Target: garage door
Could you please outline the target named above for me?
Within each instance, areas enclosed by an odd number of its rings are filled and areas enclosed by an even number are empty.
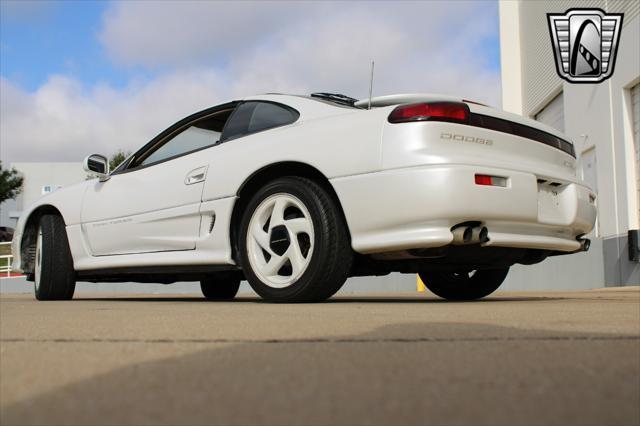
[[[631,90],[632,112],[633,134],[635,151],[636,167],[636,173],[638,197],[637,199],[640,200],[640,84],[636,84]],[[639,215],[640,213],[640,201],[639,203]]]
[[[552,100],[539,112],[534,117],[536,120],[548,125],[562,132],[565,130],[564,119],[564,108],[563,93],[561,93]]]

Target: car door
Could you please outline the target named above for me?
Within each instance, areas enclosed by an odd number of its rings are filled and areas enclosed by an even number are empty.
[[[225,123],[236,104],[226,104],[181,121],[154,139],[114,171],[107,181],[96,180],[89,185],[82,202],[82,229],[92,254],[98,256],[184,250],[194,250],[200,227],[200,208],[203,187],[207,176],[209,149],[218,143]]]

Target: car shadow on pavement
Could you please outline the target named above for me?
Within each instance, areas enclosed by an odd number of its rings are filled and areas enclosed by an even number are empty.
[[[124,295],[121,297],[111,295],[103,297],[92,295],[87,297],[81,294],[74,296],[73,302],[103,302],[107,301],[112,302],[188,302],[211,303],[232,303],[245,301],[246,302],[250,302],[255,301],[255,299],[249,298],[239,298],[229,301],[222,301],[208,300],[201,296],[175,296],[177,297],[169,296],[169,297],[161,295],[153,296],[147,296],[133,297]]]
[[[79,356],[81,345],[103,345],[96,356],[119,356],[133,350],[154,350],[163,359],[133,364],[50,390],[3,408],[1,412],[2,424],[40,425],[129,424],[163,425],[202,424],[240,425],[339,424],[379,425],[454,424],[565,424],[636,424],[640,421],[639,336],[540,331],[471,323],[411,323],[388,325],[363,334],[312,339],[249,340],[238,343],[199,343],[186,355],[162,357],[163,352],[170,354],[172,345],[189,345],[176,340],[129,342],[126,351],[121,343],[57,342],[47,346],[48,356]],[[99,361],[83,359],[79,364]]]
[[[324,303],[473,303],[496,302],[518,302],[550,300],[565,300],[570,298],[568,297],[531,296],[513,296],[515,297],[505,296],[501,297],[499,296],[487,297],[479,300],[465,301],[450,301],[442,299],[432,295],[426,297],[404,297],[382,296],[366,297],[352,296],[333,298]]]
[[[491,296],[483,299],[471,301],[449,301],[438,298],[434,295],[422,296],[390,296],[335,296],[328,300],[322,302],[310,303],[316,305],[342,303],[382,303],[386,304],[447,303],[525,302],[532,301],[541,301],[568,300],[572,297],[558,296]],[[111,295],[103,297],[99,297],[94,295],[86,296],[79,294],[74,297],[74,302],[89,302],[96,301],[103,302],[107,301],[112,302],[191,302],[218,304],[241,303],[270,303],[256,296],[239,296],[232,300],[208,300],[201,296],[167,296],[163,295],[151,296],[129,296],[115,297]]]

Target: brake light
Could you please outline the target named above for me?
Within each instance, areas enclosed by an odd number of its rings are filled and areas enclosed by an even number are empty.
[[[397,123],[421,121],[447,121],[452,122],[467,123],[469,119],[469,109],[466,104],[459,102],[432,102],[428,103],[422,103],[403,105],[396,107],[391,113],[388,118],[389,123]]]

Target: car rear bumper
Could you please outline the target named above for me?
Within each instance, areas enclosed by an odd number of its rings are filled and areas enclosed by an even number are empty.
[[[462,165],[440,165],[434,166],[404,168],[332,179],[332,183],[341,202],[351,234],[353,250],[362,253],[380,253],[407,249],[439,247],[451,244],[454,238],[451,228],[465,222],[478,222],[487,228],[489,240],[482,245],[489,246],[541,249],[569,252],[580,249],[580,244],[575,238],[591,231],[596,219],[595,195],[585,186],[572,182],[555,179],[539,184],[540,177],[532,173],[497,168]],[[507,183],[505,187],[479,185],[475,183],[475,173],[505,177]]]

